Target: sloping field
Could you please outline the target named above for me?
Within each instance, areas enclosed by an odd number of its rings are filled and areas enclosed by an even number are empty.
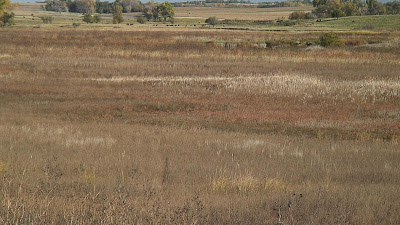
[[[343,41],[374,41],[375,45],[344,46],[337,48],[309,48],[303,43],[317,40],[321,33],[295,33],[146,28],[133,31],[69,29],[54,30],[42,29],[0,29],[0,123],[0,223],[17,224],[275,224],[281,221],[287,224],[400,224],[399,184],[400,180],[400,113],[399,46],[384,42],[399,35],[395,32],[344,32],[339,34]],[[276,43],[270,48],[255,47],[254,43]],[[238,44],[234,49],[224,48],[225,42]],[[303,44],[289,44],[297,41]]]
[[[271,8],[228,8],[206,7],[175,7],[177,17],[199,17],[205,19],[209,17],[215,16],[222,19],[227,19],[250,20],[274,20],[280,17],[288,17],[291,12],[298,11],[303,11],[307,12],[312,10],[312,7],[293,7]]]

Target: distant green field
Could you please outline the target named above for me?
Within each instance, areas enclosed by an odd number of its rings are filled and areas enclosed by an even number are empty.
[[[338,28],[347,29],[391,29],[400,30],[400,15],[377,15],[375,16],[363,16],[349,17],[345,17],[328,21],[322,22],[325,25]]]

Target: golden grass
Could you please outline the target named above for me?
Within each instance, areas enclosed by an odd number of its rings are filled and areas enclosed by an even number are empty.
[[[400,194],[398,187],[400,179],[399,155],[400,119],[398,70],[399,52],[397,48],[344,46],[340,48],[306,51],[305,41],[316,41],[320,33],[290,33],[194,30],[167,30],[142,28],[138,32],[102,30],[0,30],[0,118],[0,223],[13,224],[275,224],[280,220],[287,224],[399,224]],[[246,43],[235,49],[226,49],[221,45],[209,45],[208,41],[243,43],[277,42],[278,48],[259,48]],[[340,33],[342,39],[380,39],[381,33]],[[395,33],[385,33],[390,38],[396,37]],[[301,45],[291,45],[295,41],[301,41]]]
[[[396,100],[400,98],[400,84],[399,80],[374,80],[352,81],[330,81],[304,74],[300,75],[296,74],[283,74],[280,73],[264,75],[254,74],[250,76],[239,75],[238,77],[217,77],[213,76],[205,77],[138,77],[134,76],[126,77],[96,78],[88,78],[88,80],[103,82],[130,82],[151,83],[163,86],[166,85],[177,85],[199,87],[209,85],[213,85],[222,89],[234,91],[246,91],[259,94],[276,95],[283,97],[293,97],[305,99],[323,99],[335,101],[348,101],[353,102],[360,101],[369,103],[382,100],[387,101]]]

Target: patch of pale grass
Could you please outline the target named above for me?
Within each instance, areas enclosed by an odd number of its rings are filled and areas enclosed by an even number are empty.
[[[265,142],[261,140],[248,139],[248,140],[239,141],[234,143],[233,142],[233,147],[236,148],[243,149],[247,149],[262,146],[266,143]]]
[[[378,58],[370,59],[366,58],[348,57],[342,58],[344,57],[328,57],[324,56],[320,57],[312,56],[307,57],[307,56],[303,57],[299,56],[279,56],[265,55],[260,57],[262,58],[262,59],[269,62],[291,62],[300,63],[304,62],[323,63],[328,63],[351,64],[371,64],[384,65],[388,64],[395,65],[400,65],[400,61],[399,60]],[[260,59],[259,57],[256,58]]]
[[[68,139],[64,141],[64,143],[66,147],[78,146],[97,145],[111,147],[116,141],[116,140],[112,138],[94,137],[88,137],[86,138],[68,138]]]
[[[259,94],[269,94],[288,97],[298,97],[304,99],[320,98],[338,101],[352,101],[373,102],[381,100],[385,101],[400,98],[400,80],[372,80],[348,81],[328,80],[304,74],[280,73],[275,74],[258,74],[234,77],[207,76],[201,77],[140,77],[136,76],[126,77],[98,78],[89,78],[89,80],[101,82],[124,82],[157,83],[161,85],[206,86],[213,84],[226,89],[233,91],[255,92]]]
[[[9,132],[21,135],[27,138],[35,139],[38,138],[45,139],[49,141],[54,141],[58,143],[62,143],[67,148],[71,147],[84,146],[104,146],[109,148],[116,143],[116,140],[110,137],[106,137],[90,136],[83,133],[82,131],[69,129],[68,127],[48,127],[45,125],[41,125],[31,126],[24,125],[20,126],[14,126],[6,127],[4,126],[0,127],[0,132]]]
[[[9,54],[0,54],[0,58],[12,58],[13,56]]]
[[[159,82],[166,85],[170,85],[174,83],[182,83],[186,84],[191,85],[195,83],[198,83],[210,81],[220,81],[231,80],[235,78],[223,77],[217,77],[213,76],[205,77],[171,77],[173,76],[167,77],[143,77],[133,76],[131,77],[123,77],[101,78],[89,78],[88,80],[104,82],[118,82],[116,83],[123,82],[140,82],[144,83],[149,82]]]
[[[291,192],[293,188],[292,189],[291,185],[281,180],[273,178],[266,180],[264,186],[265,191],[269,193],[278,194],[282,194],[286,193]]]
[[[257,178],[251,175],[245,175],[247,176],[232,177],[228,178],[224,177],[220,177],[213,180],[211,184],[211,187],[214,192],[225,193],[235,193],[244,194],[262,189],[262,182]]]
[[[400,80],[372,80],[350,81],[329,81],[321,78],[297,74],[276,74],[278,75],[265,76],[243,77],[236,78],[236,82],[232,82],[227,85],[227,89],[258,90],[262,93],[267,94],[276,94],[281,96],[296,97],[300,97],[305,99],[318,98],[324,98],[342,101],[346,100],[355,101],[370,101],[374,102],[378,100],[388,100],[400,97]]]
[[[1,175],[8,170],[8,163],[6,163],[0,160],[0,175]]]
[[[265,192],[268,194],[283,194],[291,192],[293,189],[291,185],[279,179],[273,178],[268,178],[264,180],[259,178],[257,178],[251,175],[243,175],[245,176],[232,177],[226,178],[228,177],[219,177],[213,180],[212,179],[211,187],[212,191],[219,193],[223,193],[227,194],[230,193],[247,194],[253,192]]]

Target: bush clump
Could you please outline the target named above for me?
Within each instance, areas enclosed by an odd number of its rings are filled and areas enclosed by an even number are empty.
[[[51,24],[53,21],[53,17],[49,16],[44,16],[39,18],[44,22],[42,23]]]
[[[325,47],[332,46],[339,46],[343,44],[338,35],[332,32],[331,33],[327,33],[322,35],[319,39],[319,41],[318,41],[320,45]]]
[[[307,19],[315,19],[318,17],[316,15],[310,12],[308,14],[307,12],[305,16],[306,18]]]
[[[113,19],[113,24],[117,24],[122,22],[124,21],[122,11],[123,13],[123,9],[122,6],[118,5],[117,5],[115,6],[114,6],[112,11]]]
[[[0,27],[10,26],[14,25],[14,19],[15,15],[14,13],[10,13],[4,12],[2,16],[0,16]]]
[[[289,19],[291,20],[295,20],[306,19],[306,12],[293,12],[289,15]]]
[[[89,13],[85,13],[87,14],[84,14],[83,21],[87,23],[99,23],[101,21],[101,17],[98,15],[94,15]]]
[[[144,24],[146,22],[146,18],[144,16],[141,16],[137,17],[137,22],[141,24]]]
[[[219,23],[217,22],[219,22],[217,17],[213,16],[215,17],[210,17],[204,21],[206,22],[204,23],[207,23],[214,26],[215,25]]]

